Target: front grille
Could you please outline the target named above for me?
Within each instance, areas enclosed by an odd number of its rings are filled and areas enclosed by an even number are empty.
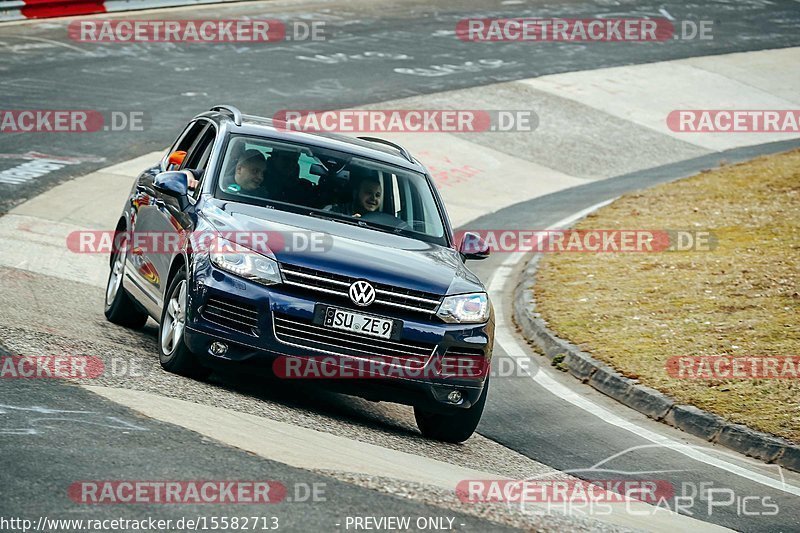
[[[350,285],[359,278],[351,277],[288,264],[281,264],[281,270],[287,285],[337,296],[349,300],[348,290]],[[427,292],[397,288],[393,286],[373,283],[376,293],[376,299],[372,305],[379,306],[384,306],[433,315],[441,302],[441,296]]]
[[[208,320],[222,326],[250,335],[258,334],[259,318],[257,307],[225,298],[209,298],[202,311],[202,315]]]
[[[422,368],[428,361],[436,348],[436,344],[389,340],[366,336],[316,325],[309,321],[274,313],[273,318],[276,337],[278,341],[294,346],[335,355],[367,359],[388,360],[389,364],[397,362],[410,368]]]

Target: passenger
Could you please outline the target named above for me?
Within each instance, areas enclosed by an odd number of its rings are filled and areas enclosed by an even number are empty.
[[[233,162],[239,161],[242,155],[245,150],[244,143],[234,143],[233,147],[228,155],[228,167],[229,171],[225,174],[224,183],[232,183],[234,180],[235,166]],[[187,176],[187,183],[189,192],[193,193],[200,185],[204,176],[205,170],[189,169],[183,169]]]
[[[378,211],[381,205],[382,193],[382,186],[378,176],[366,176],[359,181],[357,187],[354,189],[352,201],[348,203],[325,206],[325,210],[335,213],[344,214],[356,217],[360,217],[367,213]]]

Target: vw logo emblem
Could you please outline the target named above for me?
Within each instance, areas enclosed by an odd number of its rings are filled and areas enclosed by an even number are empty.
[[[372,285],[368,281],[360,280],[351,284],[349,290],[349,296],[354,303],[359,306],[368,306],[373,303],[376,297],[376,292]]]

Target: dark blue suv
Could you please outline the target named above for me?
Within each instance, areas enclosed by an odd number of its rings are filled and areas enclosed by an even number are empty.
[[[469,234],[457,245],[443,204],[426,169],[402,147],[383,139],[291,131],[282,123],[243,114],[233,106],[217,106],[190,121],[160,163],[138,175],[115,231],[117,246],[111,256],[105,304],[106,318],[115,323],[139,329],[152,316],[159,324],[160,362],[167,371],[201,378],[220,364],[259,369],[286,378],[325,378],[325,385],[349,394],[413,405],[419,429],[428,437],[451,442],[465,441],[475,430],[485,405],[494,332],[493,307],[480,280],[464,264],[465,259],[483,259],[489,252],[477,236]]]

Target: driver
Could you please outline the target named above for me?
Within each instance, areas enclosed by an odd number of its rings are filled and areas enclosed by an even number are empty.
[[[259,150],[249,149],[244,151],[238,160],[233,172],[233,176],[228,176],[225,181],[229,183],[224,187],[224,191],[230,193],[237,193],[241,191],[248,193],[252,193],[258,190],[264,180],[264,174],[266,167],[266,160],[263,154]]]
[[[367,176],[360,181],[354,191],[353,195],[353,199],[350,203],[330,205],[325,208],[326,211],[357,217],[359,217],[367,213],[378,211],[381,205],[382,193],[382,186],[378,176]]]

